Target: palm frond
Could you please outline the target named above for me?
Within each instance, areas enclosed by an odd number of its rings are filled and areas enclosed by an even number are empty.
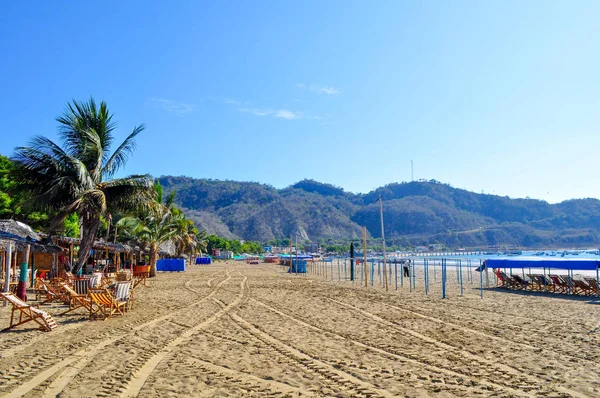
[[[108,177],[112,177],[127,161],[129,156],[132,154],[136,147],[135,137],[146,128],[143,124],[142,125],[135,127],[133,131],[121,144],[115,151],[104,165],[103,174]]]
[[[152,178],[148,175],[132,175],[127,177],[112,180],[102,184],[102,189],[106,195],[109,206],[109,210],[112,212],[120,210],[125,212],[132,213],[143,211],[148,211],[154,199],[152,184]]]

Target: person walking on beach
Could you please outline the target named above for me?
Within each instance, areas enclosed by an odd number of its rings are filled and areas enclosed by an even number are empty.
[[[411,260],[408,260],[403,263],[403,267],[404,277],[410,277],[410,268]]]

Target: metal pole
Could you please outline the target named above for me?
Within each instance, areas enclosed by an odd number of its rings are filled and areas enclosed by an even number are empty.
[[[465,295],[464,294],[463,282],[462,267],[462,261],[460,260],[458,260],[459,273],[460,287],[461,296]]]
[[[481,264],[481,259],[480,261],[480,294],[480,298],[483,299],[483,273],[484,271]],[[486,268],[487,270],[487,267]]]
[[[387,262],[385,241],[384,227],[383,214],[382,200],[382,196],[380,196],[378,200],[379,200],[380,204],[380,211],[381,229],[382,241],[383,255],[384,267]],[[384,276],[386,292],[388,289],[388,285],[387,274],[388,273],[384,272]]]
[[[398,272],[397,263],[397,259],[394,260],[395,276],[395,289],[397,292],[398,288]]]
[[[426,296],[428,296],[429,290],[428,271],[428,261],[426,258],[424,261],[424,278],[425,290]]]
[[[353,282],[354,282],[355,276],[355,271],[354,246],[353,242],[351,242],[350,247],[350,277],[352,281]]]
[[[367,241],[366,226],[363,226],[363,253],[364,283],[366,288],[368,285],[368,277],[367,256]]]
[[[445,299],[446,297],[446,259],[442,259],[441,263],[442,271],[441,269],[442,275],[442,298]]]
[[[405,261],[408,261],[406,260],[405,259],[403,263],[401,263],[402,268],[402,272],[400,273],[401,287],[405,286],[404,285],[404,267]]]
[[[410,264],[410,277],[412,280],[413,285],[413,289],[416,289],[417,287],[417,274],[415,270],[415,261],[412,261]]]
[[[347,279],[347,260],[348,259],[344,258],[344,268],[345,282]]]

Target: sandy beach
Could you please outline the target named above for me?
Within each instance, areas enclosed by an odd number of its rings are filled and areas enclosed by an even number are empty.
[[[30,323],[0,334],[0,396],[55,397],[153,397],[176,396],[211,397],[294,397],[307,396],[330,397],[457,397],[600,397],[600,302],[587,298],[512,293],[489,289],[481,300],[476,285],[468,285],[462,298],[454,289],[444,301],[435,290],[426,298],[419,284],[411,294],[406,286],[398,291],[334,281],[324,275],[288,275],[283,267],[272,264],[249,265],[224,261],[210,266],[191,266],[187,272],[160,274],[135,290],[135,308],[124,316],[102,321],[89,321],[85,310],[62,316],[58,315],[65,308],[57,304],[41,306],[53,315],[60,327],[49,333],[40,332]],[[1,327],[9,325],[10,307],[0,307]]]

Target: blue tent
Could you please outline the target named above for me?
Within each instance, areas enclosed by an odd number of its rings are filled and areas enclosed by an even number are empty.
[[[532,258],[521,258],[517,259],[486,259],[486,266],[492,268],[546,268],[568,270],[579,270],[594,271],[600,268],[600,260],[588,259],[554,259]]]

